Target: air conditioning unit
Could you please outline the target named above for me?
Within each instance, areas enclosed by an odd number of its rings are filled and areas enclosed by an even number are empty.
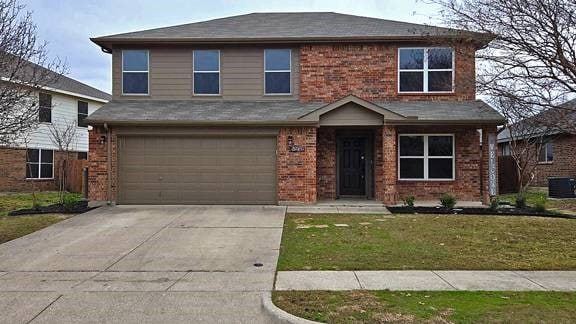
[[[548,188],[549,194],[548,194],[550,198],[576,198],[576,179],[569,177],[548,177]]]

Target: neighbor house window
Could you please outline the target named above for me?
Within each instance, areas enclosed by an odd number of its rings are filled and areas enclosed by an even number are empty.
[[[54,151],[50,150],[36,149],[28,149],[26,156],[26,179],[53,179],[53,173]]]
[[[399,135],[399,180],[454,180],[454,135]]]
[[[147,95],[149,92],[149,54],[148,50],[122,50],[122,90],[123,94],[132,95]]]
[[[78,152],[77,155],[77,159],[80,160],[87,160],[88,158],[88,153],[86,152]]]
[[[547,143],[542,143],[538,156],[538,161],[542,163],[548,163],[553,162],[554,154],[554,147],[552,142],[545,142]]]
[[[399,92],[422,92],[426,93],[433,92],[453,92],[453,50],[450,48],[399,48],[398,72],[399,84],[398,86]]]
[[[217,50],[195,50],[193,53],[193,88],[194,94],[201,95],[220,95],[220,52]]]
[[[265,77],[264,84],[265,82],[265,94],[291,94],[291,49],[267,49],[264,53]]]
[[[77,112],[78,126],[81,127],[87,127],[87,126],[84,120],[88,115],[88,103],[83,101],[78,101]]]
[[[43,93],[39,93],[39,120],[40,122],[44,122],[51,123],[52,109],[52,96],[49,94]]]

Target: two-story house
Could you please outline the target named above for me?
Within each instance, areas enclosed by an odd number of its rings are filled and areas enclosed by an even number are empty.
[[[56,139],[53,135],[55,129],[61,131],[70,125],[76,125],[75,131],[70,133],[73,137],[69,147],[69,158],[82,159],[87,159],[88,153],[88,125],[84,122],[85,118],[110,100],[111,96],[104,92],[73,79],[59,75],[54,72],[45,70],[56,82],[35,93],[38,104],[38,119],[39,123],[19,138],[9,147],[0,147],[0,192],[10,192],[56,190],[58,188],[56,167],[62,159],[65,153],[59,150]],[[1,82],[10,82],[3,79]]]
[[[370,199],[392,204],[411,194],[419,200],[435,200],[443,193],[451,193],[461,200],[487,202],[490,195],[496,194],[496,127],[504,122],[503,117],[484,102],[475,99],[475,52],[491,40],[491,36],[437,27],[334,13],[256,13],[170,27],[92,38],[105,51],[113,56],[113,100],[87,118],[94,128],[90,135],[90,199],[125,204],[309,204],[322,200],[350,198]]]

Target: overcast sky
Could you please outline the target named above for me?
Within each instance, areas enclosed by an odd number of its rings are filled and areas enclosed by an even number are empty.
[[[21,0],[28,10],[33,12],[33,18],[38,28],[40,38],[48,42],[49,55],[66,60],[69,72],[68,76],[105,91],[111,92],[111,56],[102,52],[99,47],[88,39],[92,37],[167,26],[202,21],[217,18],[254,12],[271,12],[328,11],[419,23],[434,23],[434,19],[437,15],[437,7],[425,3],[421,0],[323,0],[259,1],[221,0],[199,1],[193,0],[39,0]]]

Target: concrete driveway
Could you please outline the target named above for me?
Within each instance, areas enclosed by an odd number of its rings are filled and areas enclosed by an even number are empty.
[[[271,290],[279,251],[285,208],[272,206],[122,206],[111,208],[102,208],[74,217],[22,238],[0,245],[0,323],[140,323],[203,322],[214,323],[265,322],[269,321],[261,310],[261,297],[263,292]]]

